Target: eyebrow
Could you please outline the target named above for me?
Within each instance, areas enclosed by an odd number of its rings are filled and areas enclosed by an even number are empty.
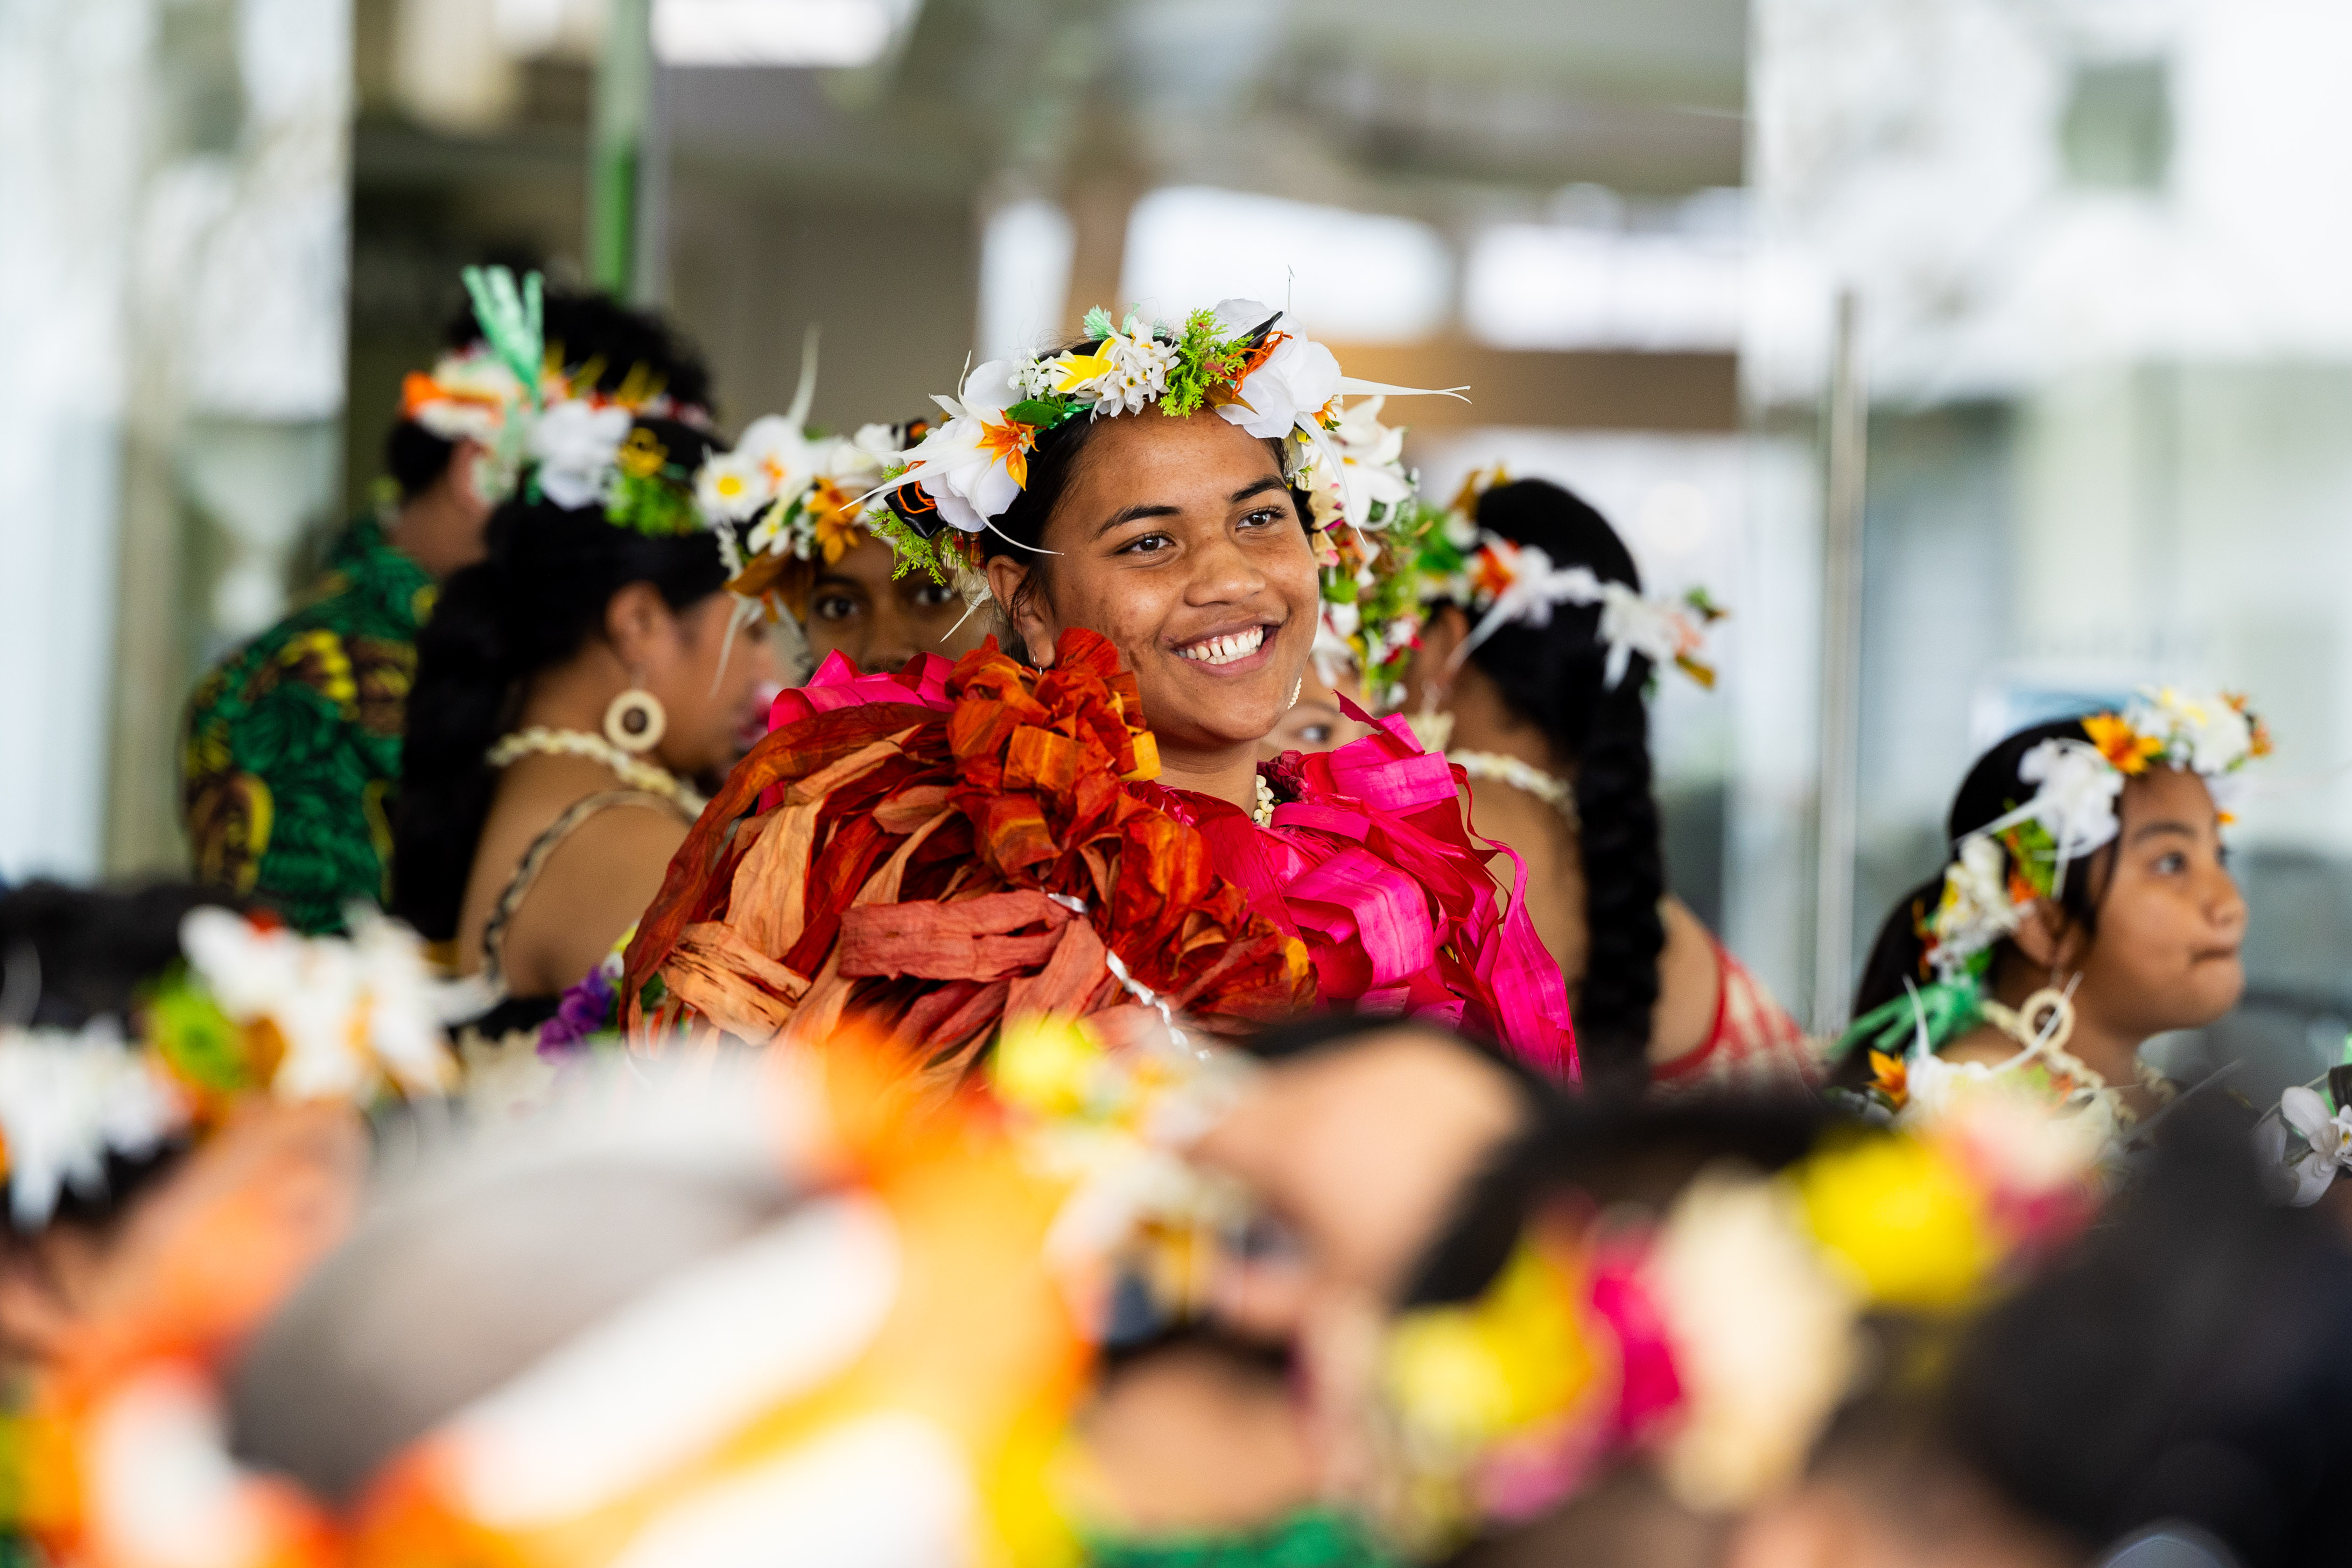
[[[1114,514],[1098,527],[1095,537],[1098,538],[1117,528],[1128,523],[1151,517],[1181,516],[1182,508],[1168,504],[1139,504],[1124,508]],[[1278,476],[1268,475],[1245,485],[1229,496],[1227,505],[1238,505],[1256,496],[1272,491],[1287,491],[1287,483]]]
[[[2198,836],[2195,827],[2189,823],[2175,820],[2159,820],[2137,826],[2128,836],[2128,841],[2136,843],[2152,835],[2177,835],[2193,839]]]

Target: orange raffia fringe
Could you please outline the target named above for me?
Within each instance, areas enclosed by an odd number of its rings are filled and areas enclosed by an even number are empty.
[[[1243,1028],[1301,1011],[1315,997],[1305,946],[1249,909],[1239,889],[1217,873],[1202,833],[1146,802],[1126,785],[1159,771],[1134,680],[1099,634],[1075,629],[1062,635],[1052,668],[1033,672],[1001,652],[992,638],[959,662],[946,682],[950,712],[917,704],[877,703],[815,715],[772,732],[739,764],[676,856],[625,957],[624,1019],[633,1047],[649,1051],[676,1031],[730,1033],[760,1044],[785,1036],[814,1040],[853,1016],[943,1062],[966,1061],[1009,1010],[1086,1015],[1129,1000],[1106,962],[1116,952],[1137,979],[1212,1027]]]

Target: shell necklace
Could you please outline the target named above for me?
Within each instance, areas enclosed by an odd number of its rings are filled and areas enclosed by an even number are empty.
[[[577,730],[534,727],[501,737],[485,756],[492,768],[503,768],[524,755],[570,755],[601,763],[628,786],[668,799],[690,815],[698,816],[706,802],[703,797],[674,774],[621,748],[602,737]]]
[[[1537,768],[1520,758],[1502,754],[1472,750],[1457,750],[1445,753],[1446,761],[1462,768],[1469,778],[1498,782],[1534,797],[1559,811],[1574,827],[1580,820],[1572,787],[1569,781]]]

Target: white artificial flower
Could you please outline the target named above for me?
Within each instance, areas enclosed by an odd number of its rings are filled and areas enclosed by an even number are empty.
[[[2015,931],[2026,912],[2011,900],[2004,852],[1994,839],[1980,833],[1964,839],[1958,855],[1947,868],[1941,897],[1930,925],[1936,939],[1935,962],[1948,976],[1969,957]]]
[[[851,438],[835,441],[823,459],[822,476],[847,486],[866,486],[880,480],[886,469],[902,459],[896,428],[887,423],[862,424]]]
[[[1698,651],[1702,640],[1696,625],[1680,607],[1648,599],[1626,584],[1612,580],[1601,584],[1603,609],[1597,633],[1609,649],[1604,673],[1605,684],[1612,689],[1622,680],[1633,653],[1640,653],[1659,668]]]
[[[79,1031],[8,1030],[0,1033],[0,1147],[4,1147],[12,1220],[19,1229],[35,1229],[46,1224],[66,1187],[91,1197],[102,1193],[107,1156],[142,1157],[187,1124],[187,1105],[146,1054],[125,1044],[110,1021],[98,1021]]]
[[[557,507],[573,509],[602,504],[607,496],[619,450],[626,439],[633,419],[628,410],[618,406],[595,407],[583,401],[570,400],[548,407],[531,431],[527,451],[537,463],[541,492]]]
[[[1547,551],[1537,546],[1520,545],[1496,535],[1482,535],[1486,555],[1503,580],[1500,589],[1492,589],[1484,615],[1454,656],[1458,663],[1505,624],[1517,623],[1535,627],[1549,626],[1554,609],[1560,604],[1591,605],[1604,601],[1604,586],[1591,568],[1581,565],[1555,569]]]
[[[1112,331],[1090,356],[1067,351],[1036,366],[1047,391],[1091,403],[1094,414],[1111,415],[1137,413],[1165,392],[1168,373],[1179,359],[1176,346],[1160,341],[1149,329],[1130,321],[1133,332]],[[1106,368],[1081,380],[1071,380],[1074,369],[1097,362]],[[1024,376],[1022,384],[1028,386],[1032,378]]]
[[[504,361],[486,345],[478,345],[438,361],[428,379],[438,394],[416,403],[411,413],[415,422],[434,434],[446,441],[471,440],[486,446],[494,445],[511,412],[522,402],[525,389]]]
[[[1403,429],[1383,425],[1377,417],[1386,398],[1375,396],[1342,410],[1336,426],[1316,442],[1302,442],[1298,480],[1308,486],[1318,527],[1340,520],[1361,529],[1382,526],[1412,494],[1412,485],[1402,462]],[[1371,520],[1374,506],[1387,508],[1378,525]]]
[[[358,967],[366,1007],[365,1026],[368,1044],[378,1064],[409,1094],[446,1092],[454,1071],[446,1041],[436,985],[421,938],[414,930],[362,902],[346,907],[347,946]]]
[[[2210,778],[2230,772],[2250,758],[2252,749],[2252,725],[2246,716],[2219,695],[2193,696],[2168,686],[2145,690],[2127,717],[2139,732],[2162,737],[2167,743],[2166,759]]]
[[[439,1091],[452,1075],[421,944],[408,929],[356,905],[351,912],[352,939],[309,938],[284,928],[265,930],[227,911],[208,907],[190,912],[181,925],[182,948],[226,1015],[239,1025],[268,1020],[285,1045],[269,1088],[282,1100],[341,1099],[361,1103],[373,1095],[387,1073],[409,1093]]]
[[[738,523],[756,515],[775,499],[775,491],[763,465],[753,455],[740,449],[731,453],[714,453],[696,474],[697,502],[705,518],[715,522]]]
[[[1744,1506],[1799,1473],[1820,1426],[1848,1389],[1859,1354],[1853,1329],[1859,1305],[1851,1288],[1824,1268],[1806,1231],[1797,1197],[1783,1184],[1717,1169],[1704,1172],[1686,1187],[1667,1218],[1645,1271],[1683,1381],[1686,1417],[1664,1447],[1661,1468],[1679,1500],[1709,1511]]]
[[[1235,402],[1220,406],[1219,413],[1255,437],[1282,437],[1297,427],[1318,438],[1323,434],[1314,421],[1340,392],[1343,378],[1338,361],[1327,347],[1294,334],[1286,337],[1234,388]],[[1219,306],[1219,316],[1223,317],[1227,306]]]
[[[976,366],[965,379],[960,398],[935,398],[949,417],[908,455],[909,468],[901,482],[916,482],[937,507],[943,521],[966,532],[979,532],[1014,501],[1023,485],[1006,466],[1006,457],[1020,449],[1003,417],[1004,409],[1026,395],[1014,381],[1013,361],[999,359]]]
[[[2257,1124],[2255,1134],[2263,1181],[2273,1199],[2302,1207],[2314,1204],[2326,1191],[2340,1170],[2352,1167],[2352,1106],[2331,1114],[2324,1099],[2310,1088],[2296,1086],[2284,1090],[2278,1106]],[[2302,1139],[2305,1148],[2290,1155],[2286,1134],[2290,1129]]]
[[[2118,829],[2116,805],[2125,785],[2125,777],[2090,743],[2053,737],[2041,742],[2026,753],[2019,764],[2019,779],[2038,787],[2025,811],[2050,834],[2062,864],[2086,856],[2113,840]]]

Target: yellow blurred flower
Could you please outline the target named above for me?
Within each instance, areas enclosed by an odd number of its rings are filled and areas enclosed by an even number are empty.
[[[1099,1044],[1073,1020],[1048,1015],[1030,1015],[1006,1020],[988,1068],[992,1090],[1003,1103],[1047,1118],[1077,1115],[1094,1103],[1107,1059]]]
[[[1594,1379],[1594,1353],[1580,1321],[1585,1289],[1581,1270],[1523,1240],[1501,1275],[1478,1301],[1468,1304],[1409,1312],[1395,1324],[1384,1356],[1389,1393],[1415,1435],[1449,1452],[1463,1452],[1568,1411]]]
[[[1977,1189],[1963,1169],[1941,1149],[1907,1135],[1874,1135],[1818,1153],[1790,1173],[1810,1231],[1824,1252],[1873,1304],[1916,1310],[1950,1309],[1972,1300],[1999,1254]]]

